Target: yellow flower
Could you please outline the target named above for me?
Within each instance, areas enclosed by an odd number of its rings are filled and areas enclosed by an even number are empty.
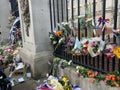
[[[120,47],[116,47],[117,48],[114,48],[113,52],[120,60]]]
[[[60,30],[59,29],[56,33],[57,36],[60,37],[62,36],[62,31]]]
[[[69,81],[67,80],[69,80],[67,76],[63,76],[62,79],[62,81],[67,82]]]

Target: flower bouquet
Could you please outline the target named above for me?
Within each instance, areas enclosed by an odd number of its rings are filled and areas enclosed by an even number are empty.
[[[108,59],[112,59],[115,55],[113,52],[114,49],[116,45],[115,44],[111,44],[109,43],[107,44],[106,44],[104,49],[103,52],[106,58]]]
[[[106,84],[111,86],[114,87],[112,86],[119,87],[120,85],[120,76],[119,72],[113,72],[105,76],[105,80]]]
[[[81,54],[81,49],[82,51],[81,45],[82,45],[80,41],[79,42],[78,37],[76,37],[74,48],[72,50],[73,53],[76,54]]]
[[[89,41],[88,51],[92,58],[93,57],[94,57],[100,54],[100,53],[103,49],[105,44],[106,43],[99,38],[97,37],[94,38],[91,38]]]
[[[82,43],[81,48],[82,48],[81,53],[85,54],[84,55],[88,53],[88,49],[89,41],[88,39],[84,39],[84,40],[80,42]]]
[[[15,47],[13,46],[8,46],[3,52],[3,56],[4,54],[6,61],[7,59],[7,63],[12,63],[13,62],[13,58],[15,56],[13,55]]]
[[[88,50],[88,46],[89,42],[88,39],[85,38],[80,41],[79,42],[78,37],[76,37],[74,48],[73,47],[72,52],[76,55],[81,55],[81,53],[85,55],[86,53],[87,55],[88,51],[87,48]]]
[[[58,30],[58,31],[51,33],[49,33],[49,37],[54,47],[55,46],[56,46],[61,38],[63,34],[62,31],[63,30]]]

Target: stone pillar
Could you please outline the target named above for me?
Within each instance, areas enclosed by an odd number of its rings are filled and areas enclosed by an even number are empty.
[[[23,61],[31,64],[32,72],[33,77],[36,78],[41,77],[39,76],[44,75],[49,72],[48,71],[49,67],[47,61],[52,58],[52,49],[50,44],[49,35],[48,37],[48,32],[50,32],[50,23],[49,6],[49,0],[24,0],[24,3],[23,0],[18,0],[19,10],[20,14],[21,26],[23,42],[23,47],[21,51],[20,52],[21,58],[22,56]]]

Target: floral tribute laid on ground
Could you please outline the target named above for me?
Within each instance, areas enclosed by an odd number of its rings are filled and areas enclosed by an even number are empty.
[[[75,75],[77,78],[81,77],[86,78],[91,78],[89,82],[92,83],[96,83],[94,82],[100,83],[98,82],[103,81],[105,85],[107,85],[113,87],[120,87],[120,73],[116,71],[110,73],[105,75],[100,73],[96,71],[91,70],[87,68],[73,64],[74,63],[70,60],[69,62],[63,59],[57,58],[56,57],[53,61],[52,67],[51,71],[52,75],[57,76],[57,72],[58,68],[63,69],[67,68],[65,67],[70,67],[74,69],[76,73],[76,75]]]
[[[50,75],[46,81],[45,81],[43,85],[38,86],[36,90],[83,90],[78,86],[76,85],[72,85],[70,82],[68,77],[67,76],[63,76],[60,78],[55,77],[51,75],[51,77]]]

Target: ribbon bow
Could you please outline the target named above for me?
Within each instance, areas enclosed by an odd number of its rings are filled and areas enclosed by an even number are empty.
[[[98,20],[98,25],[96,27],[97,30],[101,24],[101,23],[109,23],[110,20],[108,18],[106,19],[101,18],[103,17],[99,17]],[[104,25],[102,31],[105,27],[105,24]]]

